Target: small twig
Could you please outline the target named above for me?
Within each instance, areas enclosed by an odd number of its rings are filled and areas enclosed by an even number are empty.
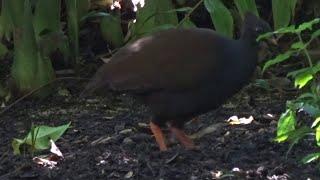
[[[179,23],[177,26],[178,27],[180,27],[184,22],[185,21],[189,18],[194,11],[202,4],[204,0],[200,0],[186,15],[185,16]]]
[[[7,111],[15,105],[17,104],[26,98],[30,96],[36,92],[49,85],[57,81],[70,79],[77,80],[90,80],[87,78],[71,77],[63,77],[61,78],[57,78],[35,89],[34,89],[28,93],[18,99],[12,103],[10,104],[2,110],[0,111],[0,115],[4,114]],[[0,122],[2,121],[1,119]]]

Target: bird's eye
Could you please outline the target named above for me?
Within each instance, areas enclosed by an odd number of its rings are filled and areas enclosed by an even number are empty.
[[[261,33],[262,33],[263,29],[260,27],[256,27],[255,30],[256,32]]]

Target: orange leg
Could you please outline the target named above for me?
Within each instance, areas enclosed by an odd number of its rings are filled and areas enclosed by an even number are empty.
[[[195,149],[195,146],[192,140],[180,129],[174,127],[170,127],[171,132],[174,134],[179,141],[179,142],[185,146],[185,148],[190,149]]]
[[[150,128],[155,137],[157,143],[160,149],[160,151],[166,151],[167,149],[167,147],[165,143],[165,138],[162,131],[160,127],[152,122],[150,122]]]

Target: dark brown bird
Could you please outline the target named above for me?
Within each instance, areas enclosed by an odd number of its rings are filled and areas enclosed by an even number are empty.
[[[153,112],[153,116],[150,123],[150,127],[161,150],[166,150],[165,138],[160,128],[162,125],[169,125],[170,130],[183,145],[187,148],[195,148],[194,144],[182,130],[184,123],[197,115],[210,111],[218,107],[234,94],[242,88],[249,80],[256,67],[258,46],[256,39],[260,34],[271,30],[268,24],[254,15],[247,12],[244,20],[242,32],[240,39],[234,40],[220,35],[209,29],[194,28],[190,29],[171,29],[162,31],[135,41],[135,42],[128,44],[115,53],[111,60],[100,68],[82,93],[87,94],[97,90],[123,92],[130,93],[143,101]]]

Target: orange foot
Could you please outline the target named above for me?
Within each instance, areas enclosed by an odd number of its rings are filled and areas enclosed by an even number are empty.
[[[185,148],[190,149],[195,149],[196,147],[193,142],[183,131],[183,130],[173,127],[170,127],[170,131],[175,135],[179,142],[185,146]]]
[[[162,131],[160,127],[152,122],[150,122],[150,128],[155,137],[157,143],[160,149],[160,151],[166,151],[167,149],[167,147],[165,143],[165,138]]]

